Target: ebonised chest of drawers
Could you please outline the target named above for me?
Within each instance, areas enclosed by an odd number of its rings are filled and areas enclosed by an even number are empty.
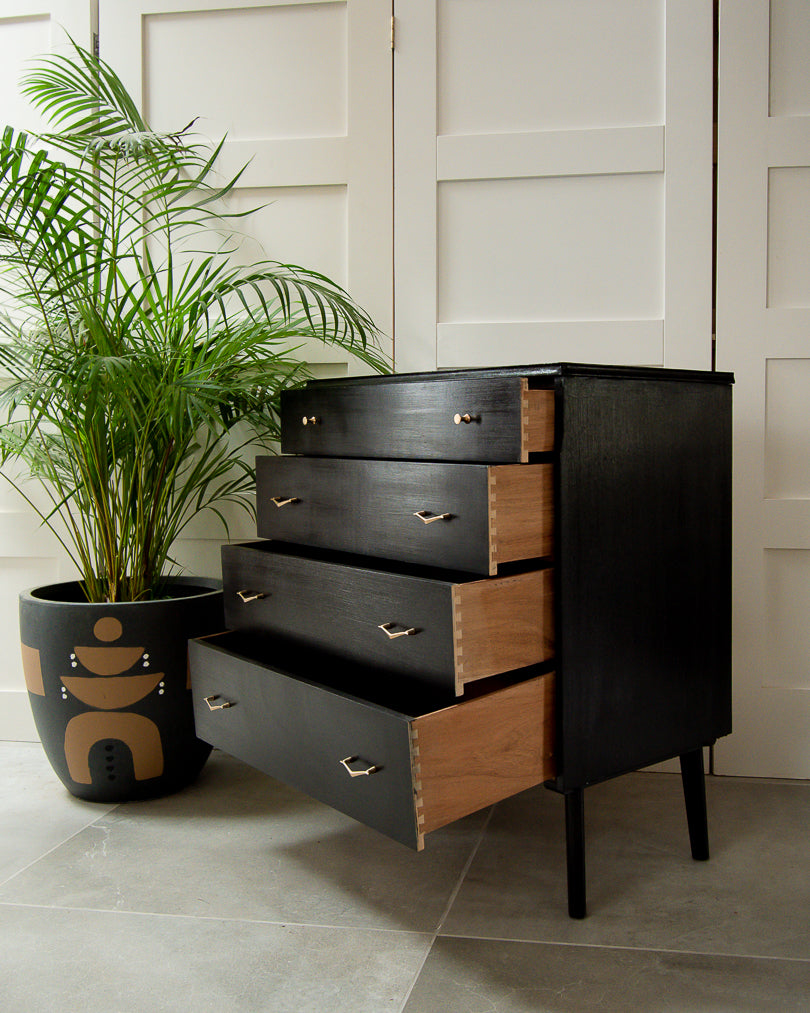
[[[313,382],[282,397],[282,456],[257,461],[258,543],[222,547],[227,633],[189,645],[198,736],[410,846],[420,848],[432,829],[542,782],[565,797],[569,913],[585,915],[584,789],[591,784],[673,757],[680,757],[693,857],[708,858],[702,749],[730,731],[730,542],[731,374],[557,364]]]

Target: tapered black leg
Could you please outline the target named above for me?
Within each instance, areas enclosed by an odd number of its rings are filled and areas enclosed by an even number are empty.
[[[680,760],[682,780],[690,840],[692,856],[695,860],[707,860],[709,856],[708,832],[703,755],[702,748],[681,755]]]
[[[585,850],[584,831],[584,789],[579,788],[565,793],[566,839],[568,898],[568,909],[570,917],[580,919],[586,916]]]

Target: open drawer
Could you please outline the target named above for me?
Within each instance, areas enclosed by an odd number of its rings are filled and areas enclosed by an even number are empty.
[[[392,459],[463,461],[490,463],[528,463],[530,454],[551,452],[555,444],[553,389],[530,389],[528,377],[487,375],[434,378],[397,376],[370,383],[363,380],[313,381],[301,389],[285,390],[281,396],[281,450],[285,454]]]
[[[551,556],[553,549],[553,467],[552,463],[492,465],[458,463],[366,460],[322,457],[264,456],[257,457],[257,531],[263,538],[494,576],[502,563]]]
[[[340,662],[326,655],[307,654],[279,641],[231,632],[191,642],[189,649],[196,726],[198,737],[400,842],[421,851],[425,834],[486,806],[553,777],[553,673],[528,668],[492,689],[448,706],[437,705],[438,698],[406,684],[380,689],[380,680],[367,680],[360,668],[336,669]],[[377,701],[360,696],[367,685],[376,685]]]
[[[396,564],[265,541],[222,546],[224,616],[227,629],[289,638],[305,649],[321,650],[390,675],[405,676],[461,696],[467,683],[549,660],[553,655],[553,570],[549,568],[478,580],[468,574]]]

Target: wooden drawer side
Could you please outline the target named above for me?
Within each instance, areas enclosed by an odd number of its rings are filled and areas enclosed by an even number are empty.
[[[554,777],[554,674],[550,673],[457,705],[416,718],[410,723],[419,849],[423,843],[423,835],[480,809]]]
[[[555,445],[554,406],[554,390],[529,390],[527,379],[523,379],[521,389],[521,461],[528,462],[528,454],[535,452],[551,452]]]
[[[457,696],[461,694],[465,684],[489,676],[543,662],[553,657],[554,644],[552,568],[547,568],[511,577],[491,579],[455,585],[453,589],[453,632]]]
[[[553,465],[548,463],[525,465],[502,465],[489,467],[489,509],[490,573],[495,575],[498,564],[519,560],[551,556],[553,549]]]

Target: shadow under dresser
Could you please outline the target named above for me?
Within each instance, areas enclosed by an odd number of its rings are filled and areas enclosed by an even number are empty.
[[[257,471],[258,542],[222,547],[226,633],[190,643],[191,678],[199,737],[411,847],[421,849],[431,830],[542,782],[565,799],[569,914],[585,917],[584,790],[588,785],[679,756],[692,855],[709,858],[702,749],[731,731],[730,620],[731,374],[649,368],[553,364],[319,381],[282,395],[282,456],[258,458]]]

